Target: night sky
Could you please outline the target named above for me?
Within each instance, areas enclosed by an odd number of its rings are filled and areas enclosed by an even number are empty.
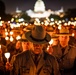
[[[37,0],[1,0],[5,3],[6,9],[6,13],[10,13],[15,12],[17,6],[20,10],[25,10],[32,9],[33,10],[34,9],[34,5]],[[45,4],[46,8],[46,10],[49,9],[54,10],[52,11],[58,10],[62,7],[63,7],[65,11],[70,8],[76,8],[76,0],[43,0]]]

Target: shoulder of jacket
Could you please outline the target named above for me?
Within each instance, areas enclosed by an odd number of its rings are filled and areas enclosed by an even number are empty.
[[[70,48],[72,48],[76,49],[76,47],[72,45],[69,45]]]
[[[25,56],[26,54],[27,56],[27,51],[26,51],[16,54],[16,58],[21,58]]]
[[[54,60],[56,58],[54,56],[49,54],[46,52],[44,53],[44,57],[49,59],[50,60]]]
[[[51,47],[54,49],[55,48],[58,48],[58,45],[56,45]]]

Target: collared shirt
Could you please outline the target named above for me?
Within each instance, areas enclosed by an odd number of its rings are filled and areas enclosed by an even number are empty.
[[[31,56],[36,66],[37,66],[39,61],[42,56],[43,58],[43,52],[39,54],[35,54],[32,50],[31,52]]]
[[[64,47],[63,48],[60,44],[61,52],[62,50],[62,55],[63,55],[65,51],[68,46]]]

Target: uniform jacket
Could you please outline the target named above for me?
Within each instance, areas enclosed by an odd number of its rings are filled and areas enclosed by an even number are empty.
[[[74,68],[74,66],[76,63],[74,65],[74,63],[76,59],[76,48],[68,45],[65,50],[64,52],[64,54],[62,54],[62,50],[61,50],[60,44],[57,45],[56,46],[53,46],[53,54],[57,59],[59,64],[59,68],[60,68],[60,70],[71,70],[70,72],[67,73],[67,74],[63,74],[63,75],[73,75],[73,73],[71,74],[71,72],[75,71],[73,69],[76,69],[76,67]],[[72,69],[72,70],[71,69]],[[73,71],[72,71],[73,70]]]
[[[18,55],[17,55],[15,60],[13,64],[13,68],[11,72],[11,75],[60,75],[59,70],[58,64],[55,58],[47,53],[43,52],[43,56],[40,58],[37,68],[35,65],[31,55],[31,51],[27,50],[29,51],[26,51],[22,53],[21,53]]]
[[[69,44],[72,45],[76,47],[76,38],[75,38],[71,36],[70,37]]]

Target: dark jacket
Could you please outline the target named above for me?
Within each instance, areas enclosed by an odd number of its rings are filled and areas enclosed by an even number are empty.
[[[31,51],[27,50],[29,51],[23,52],[17,55],[15,60],[13,64],[13,69],[11,71],[11,75],[60,75],[59,70],[59,69],[56,59],[52,56],[47,53],[43,52],[43,55],[40,59],[38,63],[38,66],[36,67],[33,60],[31,55]]]
[[[76,58],[76,48],[68,45],[65,49],[64,53],[62,55],[62,52],[60,44],[59,44],[55,46],[53,46],[53,55],[57,58],[59,65],[60,70],[62,73],[62,75],[75,75],[73,74],[75,69],[76,69],[76,67],[73,66],[75,66],[74,63],[76,64],[75,62]]]

